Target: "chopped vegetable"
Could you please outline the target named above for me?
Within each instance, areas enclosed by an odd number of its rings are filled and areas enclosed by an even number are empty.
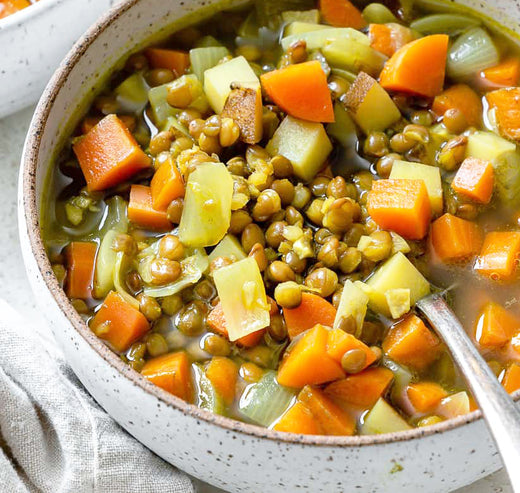
[[[502,62],[497,65],[488,68],[482,71],[481,76],[488,84],[497,87],[508,87],[517,86],[520,81],[520,58],[516,57],[511,57]]]
[[[511,140],[520,141],[520,88],[505,88],[490,92],[486,95],[486,99],[493,114],[499,130],[500,134],[504,137]]]
[[[325,326],[332,327],[334,323],[336,315],[336,310],[333,305],[319,295],[303,292],[301,295],[301,302],[299,306],[295,308],[284,308],[283,313],[289,337],[293,339],[303,332],[314,327],[315,325],[320,324]]]
[[[451,186],[457,192],[477,202],[484,204],[488,204],[492,197],[494,185],[494,171],[491,162],[475,158],[466,158],[457,172]]]
[[[117,101],[122,110],[134,113],[138,113],[144,110],[148,101],[148,95],[149,87],[142,74],[137,73],[130,76],[121,83],[114,91],[115,92]]]
[[[438,383],[432,382],[418,382],[409,385],[407,389],[407,394],[411,403],[417,412],[422,413],[426,413],[433,412],[443,398],[447,397],[447,393]]]
[[[277,378],[279,383],[289,387],[302,388],[306,385],[317,385],[339,379],[344,377],[345,374],[340,365],[327,354],[327,348],[328,330],[319,324],[305,332],[295,343],[283,360],[279,369]]]
[[[334,114],[331,97],[327,82],[327,78],[318,60],[291,65],[279,70],[267,72],[261,76],[261,83],[269,98],[284,111],[293,117],[314,122],[334,122]]]
[[[95,334],[109,343],[116,351],[121,352],[126,351],[132,344],[143,336],[150,328],[149,324],[145,316],[137,309],[128,303],[117,293],[112,291],[108,294],[100,308],[90,322],[90,327]]]
[[[511,281],[516,275],[517,265],[520,252],[520,232],[491,232],[486,235],[484,241],[480,254],[477,258],[474,268],[480,274],[494,280]]]
[[[97,244],[93,242],[79,242],[75,241],[70,243],[65,250],[67,270],[66,286],[65,288],[68,298],[86,299],[90,299],[92,295],[97,248]]]
[[[334,105],[334,111],[335,119],[334,123],[329,123],[327,126],[327,133],[331,136],[344,147],[348,149],[351,148],[355,148],[358,142],[356,126],[350,115],[343,104],[336,102]]]
[[[260,86],[255,89],[239,87],[230,92],[222,111],[221,118],[232,118],[236,123],[240,129],[240,136],[242,141],[248,144],[256,144],[262,139],[263,133],[263,122],[262,118],[263,114],[262,97]]]
[[[186,71],[190,64],[190,60],[188,54],[182,51],[156,48],[150,48],[144,51],[152,69],[153,68],[165,68],[173,71],[177,78],[178,77],[182,76]]]
[[[390,314],[392,319],[397,319],[401,317],[410,311],[411,307],[411,290],[408,288],[399,288],[395,289],[392,289],[385,292],[385,296],[387,304],[389,308]]]
[[[104,118],[85,135],[74,143],[73,148],[86,180],[89,191],[105,190],[125,181],[141,170],[148,168],[151,162],[149,157],[143,152],[128,129],[116,115],[110,114]]]
[[[245,259],[247,256],[237,238],[231,234],[227,234],[215,247],[212,251],[209,256],[209,260],[210,262],[219,257],[226,257],[236,261]]]
[[[206,367],[206,375],[213,385],[216,390],[223,398],[226,405],[228,406],[232,404],[234,400],[236,391],[236,385],[238,377],[238,366],[234,361],[226,357],[214,356]]]
[[[351,317],[355,320],[356,328],[356,335],[360,336],[367,309],[369,297],[357,283],[347,280],[344,284],[340,300],[334,322],[334,328],[337,329],[341,324],[343,319]]]
[[[357,77],[350,87],[345,97],[345,105],[349,110],[353,116],[356,122],[367,135],[372,131],[380,131],[385,130],[401,118],[401,113],[386,91],[379,85],[377,81],[362,71]]]
[[[360,431],[362,435],[390,433],[409,430],[411,428],[395,409],[391,406],[381,397],[368,414],[364,417],[363,424]]]
[[[191,402],[193,397],[193,386],[189,363],[187,355],[183,350],[178,352],[171,353],[156,357],[148,361],[144,366],[141,372],[143,376],[159,387],[188,402]]]
[[[209,47],[202,47],[191,49],[189,53],[190,64],[193,72],[197,77],[199,81],[204,82],[204,75],[205,71],[215,66],[225,57],[229,55],[229,50],[222,46],[213,46]]]
[[[375,353],[365,344],[353,335],[346,332],[341,329],[334,329],[329,331],[327,343],[327,354],[339,363],[341,363],[342,358],[345,353],[353,349],[360,349],[366,354],[366,360],[362,369],[364,369],[372,364],[376,359]]]
[[[243,56],[240,56],[209,69],[204,72],[204,91],[212,108],[217,114],[221,113],[232,88],[239,87],[252,89],[256,91],[260,86],[260,82],[257,76],[247,61]]]
[[[240,412],[253,422],[267,427],[271,425],[283,412],[289,408],[295,397],[294,391],[285,387],[277,382],[276,372],[272,371],[267,371],[258,383],[248,386],[242,395],[240,400],[239,407]]]
[[[96,260],[94,283],[94,296],[100,299],[105,297],[114,287],[114,272],[117,256],[117,254],[113,248],[115,240],[120,233],[114,229],[106,232],[102,238]]]
[[[434,14],[419,18],[410,24],[410,28],[425,35],[436,34],[447,34],[451,36],[454,36],[463,32],[470,28],[479,26],[482,22],[479,20],[468,16],[452,13],[448,13],[444,14]]]
[[[155,210],[165,210],[174,199],[184,196],[185,189],[182,177],[173,159],[167,159],[155,172],[150,184],[150,189],[152,197],[152,204]]]
[[[399,21],[389,8],[381,3],[369,3],[364,9],[362,13],[363,17],[366,22],[376,24],[394,23]]]
[[[373,220],[383,229],[395,231],[406,239],[422,239],[427,233],[431,218],[431,207],[427,189],[423,180],[395,179],[389,179],[375,181],[369,194],[367,209]]]
[[[171,224],[167,216],[165,209],[158,210],[153,207],[153,202],[151,188],[143,185],[132,185],[130,191],[130,199],[128,209],[128,217],[130,221],[143,228],[148,228],[154,230],[167,230],[171,229]]]
[[[482,243],[482,233],[478,225],[473,222],[462,219],[452,215],[447,213],[432,223],[431,232],[431,241],[436,254],[442,261],[448,263],[468,260],[479,253]]]
[[[429,330],[420,318],[412,314],[407,317],[402,321],[392,326],[384,340],[382,346],[383,350],[387,356],[398,363],[420,370],[424,369],[430,364],[439,356],[441,347],[440,341],[434,333]]]
[[[206,374],[204,367],[201,363],[196,363],[192,365],[192,369],[195,376],[195,387],[196,405],[201,408],[212,412],[216,414],[224,414],[226,408],[223,397],[217,390]]]
[[[433,97],[439,94],[443,89],[449,37],[442,34],[435,34],[418,39],[409,43],[397,51],[385,65],[380,77],[380,84],[386,90],[403,92],[428,97]]]
[[[310,181],[324,165],[325,161],[332,150],[332,145],[322,124],[321,123],[307,122],[288,116],[287,116],[280,125],[265,149],[272,155],[281,155],[291,161],[295,175],[305,181]]]
[[[394,377],[392,372],[386,368],[380,367],[369,368],[357,374],[347,376],[344,380],[339,380],[328,385],[325,389],[325,394],[334,401],[347,406],[354,406],[365,409],[370,408],[382,397],[390,385]]]
[[[234,341],[255,332],[268,326],[270,322],[269,311],[263,280],[257,263],[254,258],[250,257],[214,271],[213,275],[224,314],[229,340]]]
[[[416,38],[412,30],[394,22],[390,22],[386,24],[381,23],[369,25],[368,34],[370,41],[370,46],[374,49],[382,53],[388,57],[392,57],[395,53],[397,51]]]
[[[453,394],[443,399],[437,408],[435,413],[447,419],[451,419],[459,416],[467,414],[471,411],[470,404],[470,399],[466,391],[462,391],[455,394]]]
[[[441,214],[443,210],[443,194],[440,171],[438,167],[417,163],[395,160],[390,175],[390,179],[403,180],[423,180],[427,190],[432,212],[435,216]]]
[[[465,84],[458,84],[450,87],[435,97],[432,106],[432,111],[442,117],[448,110],[455,109],[460,111],[464,116],[468,125],[477,127],[481,124],[483,107],[481,100],[475,91]]]
[[[282,21],[287,24],[287,23],[300,22],[309,23],[313,23],[318,24],[320,20],[320,15],[319,10],[315,9],[309,10],[288,10],[281,13]]]
[[[366,22],[361,13],[349,0],[319,0],[319,8],[322,19],[326,23],[336,27],[350,27],[356,29],[361,29],[366,26]]]
[[[499,304],[494,302],[488,302],[483,307],[479,315],[475,325],[475,338],[481,346],[488,348],[499,348],[505,345],[520,329],[520,320]]]
[[[186,188],[184,206],[179,227],[179,238],[185,246],[202,247],[215,245],[224,237],[230,225],[231,209],[231,204],[233,193],[233,180],[226,167],[220,163],[208,163],[199,164],[189,176]]]
[[[309,409],[301,402],[297,401],[291,406],[273,426],[273,430],[299,434],[308,434],[315,435],[323,433],[318,423]]]
[[[520,389],[520,366],[517,362],[513,362],[508,365],[502,380],[502,384],[507,392],[511,394],[519,389]]]
[[[314,29],[311,31],[301,32],[284,37],[281,41],[282,50],[287,51],[291,45],[299,41],[305,41],[307,50],[312,50],[321,49],[330,42],[341,39],[346,39],[355,41],[368,46],[370,43],[369,38],[364,34],[354,29],[346,27],[348,28],[336,28]]]

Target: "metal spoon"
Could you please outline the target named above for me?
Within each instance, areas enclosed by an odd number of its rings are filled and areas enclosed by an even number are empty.
[[[509,395],[498,381],[495,375],[468,336],[457,318],[440,294],[435,294],[422,299],[415,305],[424,315],[448,347],[456,363],[460,369],[474,397],[478,403],[501,457],[515,493],[520,493],[520,412]]]

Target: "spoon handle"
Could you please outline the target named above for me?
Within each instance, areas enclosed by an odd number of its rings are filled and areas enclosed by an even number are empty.
[[[481,409],[510,479],[514,493],[520,493],[520,412],[515,405],[468,336],[461,324],[440,294],[435,294],[419,301],[416,306],[422,312],[444,341],[464,376],[473,394]]]

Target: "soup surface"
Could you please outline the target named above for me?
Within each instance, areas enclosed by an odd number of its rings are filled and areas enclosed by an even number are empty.
[[[21,10],[28,7],[33,4],[39,0],[0,0],[0,19],[4,18]]]
[[[384,433],[424,426],[470,412],[475,406],[441,341],[413,311],[416,300],[442,289],[504,387],[511,392],[520,388],[520,314],[516,300],[520,246],[520,156],[515,145],[520,135],[520,59],[515,46],[468,12],[428,12],[407,2],[356,6],[345,0],[265,0],[238,11],[218,13],[208,21],[175,34],[164,43],[130,55],[92,105],[52,169],[41,228],[55,274],[90,329],[134,369],[164,390],[215,413],[289,433],[342,435]]]

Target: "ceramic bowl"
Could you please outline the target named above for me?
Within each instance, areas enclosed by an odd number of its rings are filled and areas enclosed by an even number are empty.
[[[500,468],[500,462],[479,411],[430,427],[386,435],[345,437],[307,436],[280,433],[212,414],[187,403],[153,385],[125,364],[99,340],[92,333],[74,310],[54,276],[39,233],[40,206],[52,157],[72,126],[76,123],[105,74],[133,48],[211,13],[214,8],[229,7],[239,2],[232,0],[126,0],[122,5],[105,16],[83,37],[68,55],[46,89],[33,118],[23,154],[19,196],[19,215],[21,239],[27,271],[35,293],[50,323],[57,341],[80,380],[94,397],[121,426],[165,460],[205,481],[232,492],[345,491],[417,493],[451,491],[487,475]],[[516,2],[503,0],[500,4],[504,11],[499,12],[490,1],[459,0],[484,15],[491,15],[512,30],[520,31]]]
[[[99,15],[115,3],[115,0],[40,0],[39,2],[19,12],[0,20],[0,118],[19,110],[37,101],[49,79],[63,57],[89,25],[93,23]]]

